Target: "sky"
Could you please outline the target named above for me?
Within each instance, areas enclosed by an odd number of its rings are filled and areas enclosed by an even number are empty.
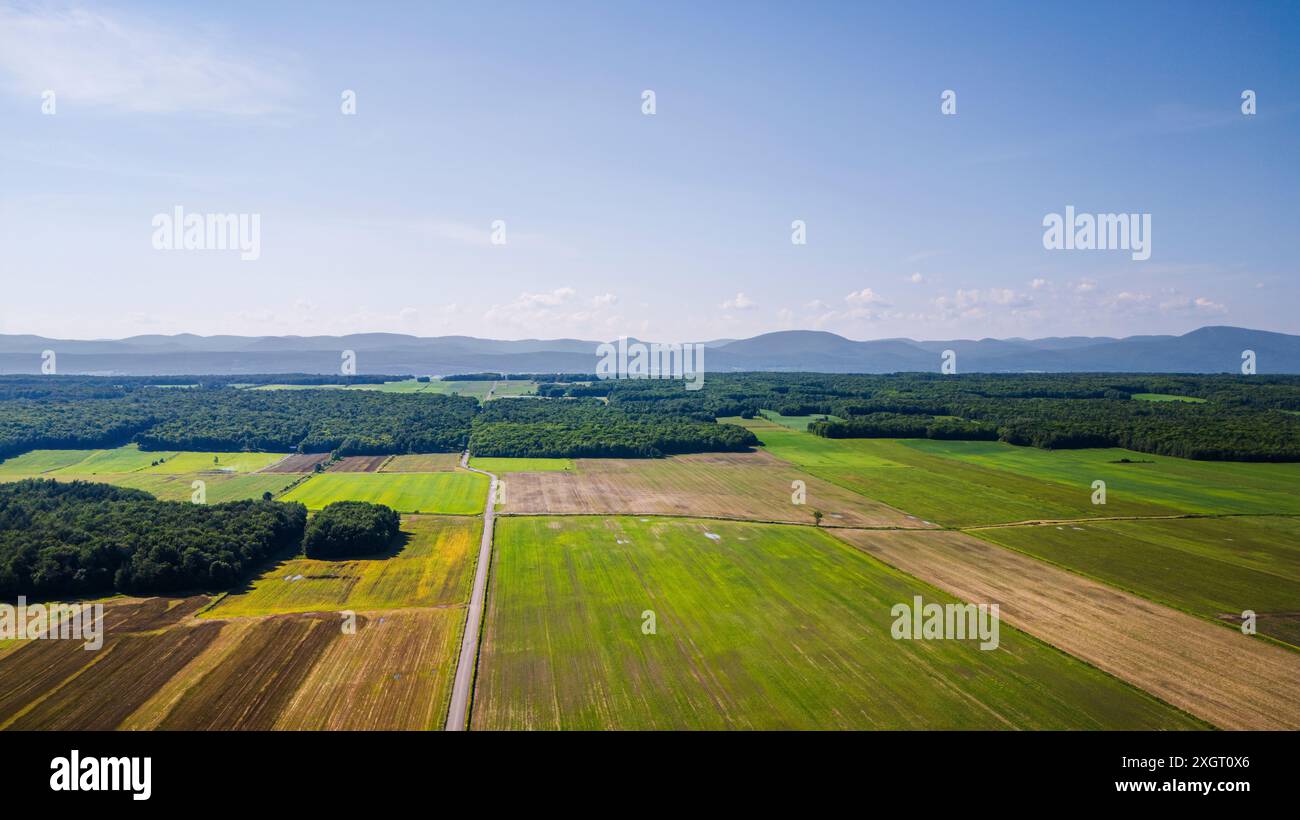
[[[429,336],[608,339],[623,334],[672,342],[742,337],[783,329],[824,329],[855,339],[1024,337],[1180,333],[1211,324],[1300,333],[1300,3],[632,3],[0,3],[0,332],[91,339],[160,333],[304,335],[383,331]],[[1044,218],[1070,206],[1080,213],[1150,215],[1150,258],[1138,261],[1126,250],[1044,248]],[[159,247],[158,217],[236,213],[258,224],[256,259],[232,249]],[[1254,91],[1255,114],[1243,114],[1243,91]],[[944,92],[955,93],[955,114],[943,113]]]

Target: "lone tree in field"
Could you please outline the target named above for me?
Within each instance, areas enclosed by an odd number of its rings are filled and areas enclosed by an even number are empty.
[[[356,501],[342,501],[329,504],[311,519],[307,526],[303,541],[304,552],[308,558],[332,558],[371,555],[385,550],[399,533],[400,515],[385,505]]]

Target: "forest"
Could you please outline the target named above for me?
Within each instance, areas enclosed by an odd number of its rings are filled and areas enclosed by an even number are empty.
[[[709,416],[610,406],[596,399],[532,400],[515,399],[489,402],[475,418],[470,443],[471,452],[479,456],[558,457],[657,457],[678,453],[744,450],[758,443],[752,432],[735,425],[717,423]]]
[[[245,450],[372,455],[470,450],[483,456],[654,457],[678,453],[738,450],[753,446],[756,438],[741,427],[716,422],[723,417],[753,417],[763,410],[783,415],[825,417],[808,427],[815,434],[830,437],[914,437],[989,440],[1046,448],[1117,446],[1155,454],[1214,460],[1300,461],[1300,376],[1068,374],[870,375],[787,373],[721,373],[708,375],[701,390],[688,392],[678,380],[561,381],[549,373],[536,398],[494,400],[482,405],[472,397],[356,390],[248,391],[197,376],[191,389],[163,388],[141,378],[0,376],[0,459],[35,449],[115,447],[133,441],[148,450]],[[334,377],[274,375],[277,382]],[[248,384],[273,377],[239,376]]]
[[[303,505],[264,501],[243,501],[212,505],[157,501],[146,492],[97,483],[29,479],[0,485],[0,598],[9,599],[19,594],[35,598],[120,593],[149,594],[229,587],[254,565],[301,542],[307,513]]]

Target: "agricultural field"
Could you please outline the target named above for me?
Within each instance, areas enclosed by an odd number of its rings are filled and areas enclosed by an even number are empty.
[[[392,456],[389,461],[380,468],[380,472],[443,472],[455,470],[459,464],[461,454],[455,453],[436,453],[434,454],[413,454]]]
[[[1011,550],[978,540],[969,534],[949,531],[872,531],[840,529],[833,534],[889,565],[962,600],[999,604],[1003,625],[1015,626],[1221,729],[1300,729],[1300,653],[1173,609]]]
[[[508,514],[581,514],[684,515],[812,524],[815,510],[823,513],[823,526],[876,527],[880,526],[925,527],[934,525],[847,489],[819,479],[764,452],[683,455],[660,459],[577,459],[573,471],[527,472],[507,475],[503,480],[501,512]],[[796,481],[803,482],[804,503],[795,503]]]
[[[1201,398],[1170,394],[1150,393],[1135,393],[1131,397],[1136,400],[1161,402],[1176,401],[1194,403],[1203,403],[1207,400]]]
[[[562,458],[545,458],[473,457],[469,463],[471,467],[496,474],[523,472],[537,472],[570,471],[575,469],[574,459]]]
[[[0,469],[5,475],[58,477],[62,474],[91,475],[107,473],[125,473],[148,469],[161,458],[170,459],[181,454],[174,452],[141,451],[135,444],[111,449],[83,450],[38,450],[5,460]],[[206,462],[211,466],[211,454]]]
[[[403,521],[404,542],[390,555],[368,560],[335,562],[291,560],[268,570],[246,590],[227,597],[205,612],[210,598],[113,598],[106,603],[105,644],[99,651],[86,651],[77,641],[11,641],[0,656],[0,728],[93,730],[124,729],[436,729],[442,726],[449,701],[481,518],[406,517]],[[304,577],[299,584],[273,583],[289,571]],[[329,610],[353,610],[356,630],[344,630],[345,614]]]
[[[766,451],[807,469],[812,474],[946,526],[965,527],[1005,523],[1141,516],[1172,516],[1189,513],[1300,513],[1300,496],[1291,490],[1300,479],[1300,464],[1195,461],[1112,449],[1068,450],[1052,451],[987,442],[881,439],[828,439],[793,431],[767,422],[738,420],[758,435]],[[1092,481],[1106,481],[1107,504],[1092,504]]]
[[[141,472],[164,474],[185,474],[207,471],[244,473],[260,471],[275,464],[286,457],[283,453],[244,452],[232,453],[207,453],[187,451],[168,455],[157,464],[142,468]]]
[[[276,496],[301,477],[290,474],[223,474],[197,473],[185,475],[163,475],[141,472],[120,474],[106,474],[89,476],[57,475],[59,481],[83,480],[98,482],[147,491],[160,500],[190,501],[194,492],[192,485],[197,479],[204,482],[206,503],[213,504],[239,500],[262,498],[267,491]]]
[[[324,471],[332,473],[364,473],[377,472],[391,456],[379,455],[377,456],[349,456],[341,458],[329,464]]]
[[[1236,624],[1245,609],[1256,612],[1258,632],[1300,648],[1300,519],[1285,517],[1236,517],[1130,521],[1102,521],[1064,526],[999,527],[974,531],[979,537],[1200,616]]]
[[[1200,722],[1005,625],[996,650],[980,651],[977,641],[904,641],[891,638],[891,607],[916,595],[941,604],[953,599],[812,528],[700,520],[584,517],[505,518],[498,525],[488,616],[482,645],[472,722],[475,729],[714,729],[1197,728]],[[642,633],[646,610],[655,613],[655,634]]]
[[[390,552],[369,558],[337,561],[317,560],[299,557],[277,562],[242,590],[231,593],[202,615],[206,618],[224,618],[330,610],[386,610],[413,607],[435,607],[463,603],[468,597],[473,567],[473,556],[483,530],[481,517],[423,516],[402,517],[401,540]]]
[[[810,424],[815,421],[828,419],[834,421],[842,421],[839,417],[822,414],[812,415],[788,416],[769,410],[761,410],[761,416],[766,420],[804,433]]]
[[[489,480],[486,476],[466,471],[433,473],[324,473],[315,475],[290,490],[279,500],[300,502],[312,510],[318,510],[335,501],[353,500],[384,504],[400,512],[409,513],[423,512],[456,515],[473,515],[481,513],[485,506]]]
[[[271,473],[294,473],[303,474],[312,473],[317,465],[326,461],[329,457],[329,453],[318,453],[314,454],[298,454],[288,455],[275,463],[258,471],[264,474]]]
[[[1109,515],[1120,515],[1116,502],[1138,501],[1161,505],[1181,513],[1300,514],[1300,463],[1209,462],[1169,457],[1108,448],[1049,451],[994,442],[954,442],[915,440],[906,444],[926,455],[1037,480],[1087,489],[1095,479],[1107,482],[1107,504],[1102,509]]]

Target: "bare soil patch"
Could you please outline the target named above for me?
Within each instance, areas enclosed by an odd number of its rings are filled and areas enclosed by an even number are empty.
[[[316,465],[328,459],[329,453],[319,453],[317,454],[298,454],[290,455],[278,462],[259,471],[263,473],[310,473],[314,471]]]
[[[578,459],[575,470],[512,474],[503,479],[503,503],[499,511],[508,514],[645,514],[714,517],[807,524],[814,523],[814,509],[823,513],[822,527],[886,527],[923,528],[931,526],[894,508],[808,474],[764,452],[685,455],[662,459]],[[803,504],[795,503],[800,487],[795,482],[802,482]]]

